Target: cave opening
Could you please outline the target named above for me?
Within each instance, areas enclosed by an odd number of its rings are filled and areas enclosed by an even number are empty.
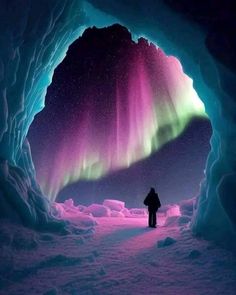
[[[156,45],[142,37],[135,42],[128,29],[118,24],[103,28],[87,28],[79,39],[71,44],[64,59],[55,70],[52,82],[47,91],[44,109],[36,117],[30,127],[28,136],[30,143],[38,181],[46,196],[59,202],[71,198],[78,204],[87,205],[94,203],[101,203],[106,198],[118,199],[126,202],[128,207],[142,207],[142,201],[149,187],[157,185],[163,204],[178,202],[198,195],[200,182],[204,175],[205,162],[210,149],[211,125],[205,112],[203,104],[192,86],[192,81],[183,71],[180,62],[172,56],[168,56]]]

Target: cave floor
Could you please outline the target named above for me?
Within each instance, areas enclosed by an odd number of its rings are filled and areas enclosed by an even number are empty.
[[[219,248],[212,243],[204,240],[193,238],[189,230],[183,227],[173,226],[158,226],[155,230],[147,227],[145,218],[96,218],[98,224],[95,228],[94,233],[89,233],[82,237],[76,235],[60,236],[45,233],[37,234],[30,230],[25,228],[19,231],[18,227],[13,225],[7,226],[1,225],[2,232],[7,232],[6,227],[11,232],[9,245],[3,243],[1,247],[1,265],[0,294],[37,294],[52,295],[59,294],[100,295],[125,294],[129,295],[138,294],[174,294],[206,295],[217,294],[235,294],[236,286],[236,257],[229,251]],[[173,238],[171,245],[165,245],[162,241],[168,241],[167,237]],[[14,235],[18,242],[14,244]]]

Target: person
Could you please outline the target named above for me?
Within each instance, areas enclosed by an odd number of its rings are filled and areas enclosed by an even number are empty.
[[[144,201],[144,205],[148,206],[149,216],[148,222],[149,226],[155,228],[156,226],[156,214],[158,210],[161,206],[160,200],[157,193],[156,193],[154,188],[151,188],[150,191],[146,197]]]

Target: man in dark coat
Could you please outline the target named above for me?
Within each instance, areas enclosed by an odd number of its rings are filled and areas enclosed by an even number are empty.
[[[154,188],[151,188],[150,191],[146,197],[144,201],[144,205],[148,206],[149,216],[149,227],[151,227],[155,228],[156,226],[156,214],[159,207],[160,209],[161,205],[161,204],[157,193],[156,193]]]

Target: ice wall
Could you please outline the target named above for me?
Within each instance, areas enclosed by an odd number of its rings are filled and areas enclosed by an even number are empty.
[[[42,0],[38,1],[22,0],[2,0],[0,6],[0,113],[0,216],[13,218],[26,224],[36,227],[52,226],[58,228],[58,223],[54,222],[50,214],[50,205],[47,200],[42,194],[35,180],[34,169],[31,158],[30,148],[26,138],[26,134],[35,114],[43,108],[46,89],[50,82],[54,69],[62,59],[69,44],[80,34],[84,20],[84,15],[81,9],[81,1]]]
[[[98,9],[115,16],[134,33],[138,35],[144,35],[159,45],[166,53],[174,55],[180,59],[186,73],[193,78],[195,88],[203,101],[213,126],[212,147],[206,166],[206,179],[202,184],[195,217],[192,225],[194,232],[219,240],[226,238],[235,238],[235,181],[236,177],[235,152],[236,133],[235,122],[236,105],[234,97],[235,91],[235,46],[232,40],[235,40],[235,22],[232,7],[226,7],[230,1],[224,1],[224,6],[214,8],[214,1],[206,1],[198,10],[194,11],[199,1],[163,1],[143,0],[130,1],[90,0]],[[38,225],[44,223],[49,219],[47,204],[33,180],[33,169],[30,158],[29,148],[23,144],[29,126],[35,114],[43,107],[45,90],[50,81],[52,71],[58,63],[61,55],[69,44],[74,38],[78,29],[81,25],[80,1],[43,0],[39,1],[21,0],[1,0],[0,19],[0,154],[1,159],[0,172],[1,189],[0,194],[1,201],[5,206],[0,206],[1,214],[12,215],[13,209],[19,217],[29,224]],[[94,11],[87,11],[91,16]],[[172,9],[173,4],[177,6]]]

